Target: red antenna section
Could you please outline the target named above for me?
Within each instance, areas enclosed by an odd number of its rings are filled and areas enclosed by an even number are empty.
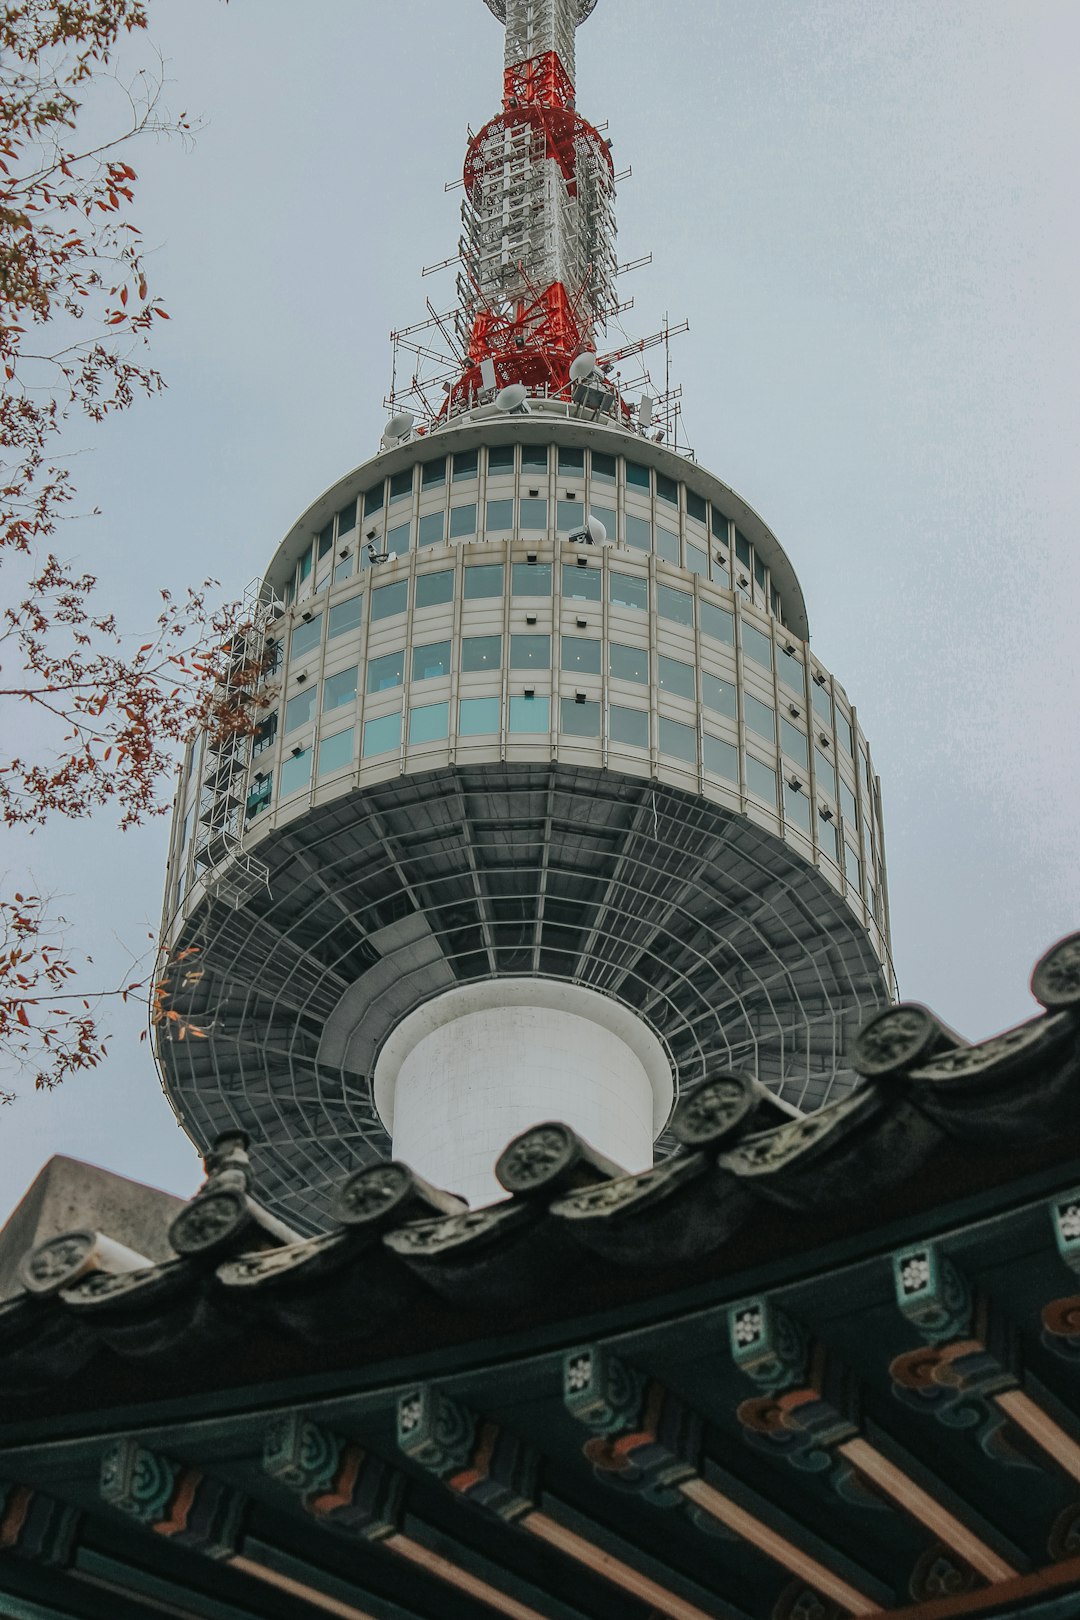
[[[575,112],[574,45],[576,27],[591,13],[597,0],[485,0],[506,27],[503,109],[472,138],[465,161],[459,331],[465,368],[450,390],[450,408],[466,406],[480,395],[516,382],[557,395],[570,387],[570,366],[579,353],[595,349],[615,306],[614,172],[608,145],[597,130]]]

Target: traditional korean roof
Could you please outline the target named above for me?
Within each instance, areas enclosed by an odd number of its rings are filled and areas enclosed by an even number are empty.
[[[746,1076],[716,1074],[681,1100],[673,1125],[679,1151],[650,1172],[626,1176],[554,1121],[511,1142],[498,1164],[506,1201],[472,1211],[396,1163],[367,1166],[338,1185],[332,1230],[301,1241],[252,1201],[244,1141],[224,1138],[207,1161],[207,1185],[171,1220],[171,1258],[156,1259],[101,1227],[49,1236],[22,1256],[23,1291],[0,1308],[0,1610],[21,1617],[178,1614],[225,1620],[324,1613],[392,1620],[501,1614],[517,1619],[831,1620],[842,1615],[1074,1617],[1080,1609],[1080,934],[1044,956],[1032,980],[1041,1015],[970,1047],[914,1003],[880,1011],[860,1031],[852,1058],[864,1084],[819,1113],[777,1124],[767,1094]]]

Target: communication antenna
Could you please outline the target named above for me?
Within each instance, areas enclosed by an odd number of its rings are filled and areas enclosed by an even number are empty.
[[[396,414],[390,418],[384,429],[381,441],[381,448],[386,449],[394,448],[410,435],[416,418],[411,412],[405,411]]]
[[[497,395],[494,402],[497,409],[508,414],[528,414],[527,399],[527,389],[523,384],[515,383],[502,389]]]
[[[595,353],[586,351],[576,356],[569,369],[569,378],[574,382],[584,381],[593,375],[597,368],[597,357]]]

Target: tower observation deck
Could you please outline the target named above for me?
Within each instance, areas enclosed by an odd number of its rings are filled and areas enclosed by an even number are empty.
[[[165,900],[164,1008],[155,1045],[165,1090],[183,1127],[204,1150],[220,1130],[246,1130],[260,1197],[300,1231],[318,1229],[330,1187],[353,1166],[395,1155],[429,1180],[479,1203],[499,1196],[492,1164],[509,1138],[542,1119],[559,1119],[631,1172],[673,1149],[666,1124],[679,1091],[725,1069],[753,1073],[788,1111],[810,1111],[856,1084],[845,1057],[852,1032],[892,991],[880,790],[855,705],[811,651],[804,594],[786,552],[754,509],[679,447],[661,400],[631,396],[615,369],[639,344],[604,346],[615,313],[614,172],[608,141],[575,110],[575,34],[596,0],[486,0],[506,32],[502,109],[471,140],[465,162],[457,309],[401,336],[415,363],[375,454],[317,498],[276,549],[235,646],[235,695],[261,702],[256,734],[197,738],[187,750],[173,824]]]

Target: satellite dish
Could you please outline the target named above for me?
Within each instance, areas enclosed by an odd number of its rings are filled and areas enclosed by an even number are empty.
[[[606,542],[607,534],[606,526],[597,517],[590,513],[587,518],[586,525],[591,537],[591,543],[595,545],[601,545]]]
[[[494,402],[497,409],[506,413],[514,413],[527,414],[527,388],[518,382],[503,388],[497,395]]]
[[[410,433],[415,421],[414,414],[406,411],[394,415],[387,423],[384,429],[381,442],[384,448],[390,448],[398,443]]]
[[[588,350],[576,356],[570,367],[569,374],[570,379],[575,382],[583,381],[593,375],[597,366],[597,356]]]

